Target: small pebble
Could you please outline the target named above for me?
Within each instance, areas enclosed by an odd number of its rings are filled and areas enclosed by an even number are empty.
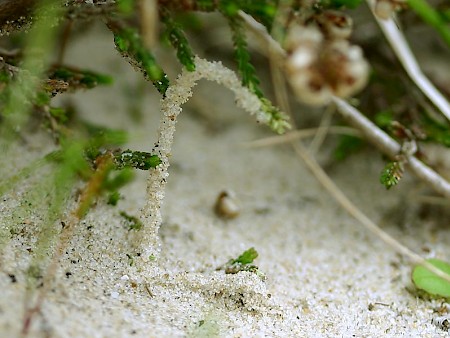
[[[214,211],[219,218],[228,219],[232,219],[238,216],[240,212],[240,209],[237,203],[234,193],[227,191],[222,191],[218,196],[216,202],[214,206]]]

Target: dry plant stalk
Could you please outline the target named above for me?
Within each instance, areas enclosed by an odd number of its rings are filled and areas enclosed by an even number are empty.
[[[212,62],[196,57],[195,59],[196,71],[190,72],[184,69],[174,84],[167,89],[166,95],[161,101],[161,111],[164,113],[160,123],[158,139],[151,153],[157,153],[162,163],[150,171],[147,188],[147,200],[146,205],[142,210],[142,217],[144,228],[136,234],[136,242],[142,251],[140,256],[142,260],[146,261],[157,256],[159,251],[158,231],[162,221],[160,209],[163,201],[168,174],[169,162],[177,118],[182,110],[181,106],[192,96],[192,89],[200,79],[205,79],[216,82],[231,90],[235,94],[237,106],[243,109],[252,115],[255,115],[258,122],[265,124],[269,122],[271,116],[263,111],[261,103],[257,96],[241,84],[240,80],[233,71],[225,67],[219,62]]]

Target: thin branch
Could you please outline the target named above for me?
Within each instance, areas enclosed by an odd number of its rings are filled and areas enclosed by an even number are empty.
[[[374,11],[374,0],[367,0],[368,4],[371,9],[373,14],[391,47],[407,73],[416,85],[424,94],[442,113],[450,122],[450,104],[447,100],[435,87],[422,72],[417,61],[414,56],[404,36],[392,18],[384,20],[377,17]]]
[[[393,158],[401,151],[401,145],[380,129],[360,112],[345,101],[334,96],[333,100],[342,116],[352,125],[363,132],[366,138],[380,150],[391,158]],[[407,165],[415,175],[426,183],[437,192],[450,199],[450,183],[447,181],[437,173],[414,156],[409,156]]]

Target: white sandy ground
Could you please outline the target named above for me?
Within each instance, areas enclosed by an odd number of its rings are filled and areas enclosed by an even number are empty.
[[[131,253],[128,230],[119,214],[120,209],[137,216],[144,203],[146,173],[141,173],[136,181],[124,189],[125,198],[115,208],[99,202],[80,225],[61,260],[54,287],[44,300],[41,313],[34,317],[30,337],[373,337],[445,337],[449,334],[432,324],[432,319],[441,316],[436,310],[449,304],[436,300],[422,300],[409,291],[411,266],[339,208],[287,146],[259,149],[245,149],[239,143],[271,134],[235,107],[232,96],[216,85],[202,83],[194,92],[195,98],[181,116],[177,130],[163,215],[164,221],[160,233],[162,245],[159,259],[140,269],[130,267],[127,253]],[[355,203],[405,244],[426,256],[449,260],[450,229],[436,226],[432,218],[418,219],[419,206],[411,197],[421,191],[416,182],[408,178],[396,189],[386,192],[376,179],[384,163],[375,152],[359,155],[332,167],[330,174]],[[136,124],[120,117],[125,114],[130,97],[124,99],[124,85],[134,86],[137,77],[113,50],[110,36],[83,41],[84,50],[72,55],[71,63],[122,75],[113,88],[98,89],[77,95],[81,109],[92,120],[133,131],[132,149],[149,150],[155,139],[158,120],[158,98],[151,86],[145,88],[150,94],[141,105],[148,116],[142,123]],[[0,337],[18,337],[21,328],[26,297],[26,274],[36,236],[34,215],[26,215],[16,222],[19,230],[6,245],[0,256]],[[254,274],[243,272],[229,276],[215,268],[254,246],[260,255],[255,262],[266,276],[265,282]],[[211,211],[216,197],[223,188],[233,190],[239,199],[241,213],[235,220],[223,221]],[[27,187],[23,187],[2,198],[0,226],[3,228]],[[29,136],[31,141],[20,148],[27,159],[43,154],[49,147],[45,137]],[[213,117],[209,123],[196,112],[202,105],[210,108],[202,114]],[[10,166],[19,168],[26,160],[15,159]],[[91,55],[89,50],[105,51]],[[224,127],[214,132],[214,126]]]

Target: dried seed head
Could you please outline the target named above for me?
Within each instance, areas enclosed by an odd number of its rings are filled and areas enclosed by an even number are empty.
[[[317,48],[317,47],[323,40],[323,35],[317,28],[312,26],[306,27],[296,25],[291,27],[285,41],[285,47],[288,52],[291,52],[297,49],[301,46],[309,49],[313,48]]]
[[[218,216],[225,219],[231,219],[237,217],[240,211],[240,209],[237,203],[234,193],[227,191],[222,191],[217,198],[216,202],[214,206],[214,211],[216,214]]]
[[[287,49],[290,53],[286,62],[286,70],[291,85],[298,98],[307,104],[320,105],[328,103],[333,95],[341,97],[348,97],[361,89],[367,82],[369,68],[359,47],[350,45],[347,40],[340,39],[326,40],[318,28],[313,26],[305,27],[297,26],[289,31],[287,41]]]
[[[316,17],[316,21],[325,35],[329,39],[346,39],[350,37],[352,30],[353,26],[353,22],[351,18],[343,12],[329,10],[325,11]]]

